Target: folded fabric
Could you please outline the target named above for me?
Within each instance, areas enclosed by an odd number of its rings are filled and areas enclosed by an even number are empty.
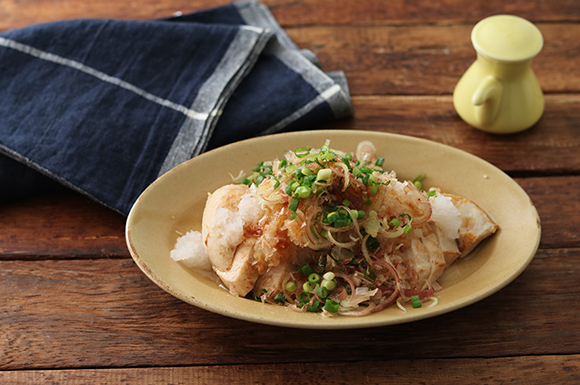
[[[0,200],[51,185],[50,178],[81,192],[125,215],[142,191],[158,177],[175,166],[212,148],[251,137],[315,125],[351,115],[353,111],[343,73],[324,74],[317,66],[317,58],[311,53],[299,50],[277,23],[266,7],[256,1],[244,1],[188,15],[178,15],[164,20],[132,21],[89,19],[59,21],[3,32],[0,36],[0,152],[13,159],[0,156]]]

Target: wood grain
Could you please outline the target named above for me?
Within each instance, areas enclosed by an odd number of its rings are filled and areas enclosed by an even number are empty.
[[[0,259],[83,258],[98,257],[129,257],[124,236],[125,217],[77,193],[71,191],[47,195],[0,205]]]
[[[501,291],[480,302],[460,310],[423,321],[399,325],[343,332],[338,339],[336,331],[301,330],[254,324],[210,313],[182,302],[159,289],[128,259],[13,261],[0,261],[0,332],[0,370],[156,366],[180,366],[253,363],[338,362],[424,358],[448,358],[499,357],[529,355],[575,354],[580,350],[578,304],[580,296],[576,268],[580,262],[580,248],[541,250],[521,276]]]
[[[287,30],[288,34],[300,47],[311,49],[320,59],[323,69],[327,71],[344,71],[349,81],[349,86],[353,95],[415,95],[452,94],[459,79],[477,57],[470,40],[472,25],[454,25],[340,26],[315,26]],[[580,69],[576,64],[580,59],[580,26],[547,23],[539,25],[545,41],[543,49],[533,61],[532,67],[544,92],[549,93],[580,91]]]
[[[354,2],[350,0],[320,1],[316,0],[263,0],[284,28],[314,25],[344,25],[435,24],[466,23],[473,24],[488,16],[504,13],[519,15],[535,22],[544,22],[557,21],[572,22],[580,20],[580,9],[577,1],[571,0],[564,1],[509,2],[498,0],[465,3],[454,0],[443,0],[436,2],[425,0],[410,2],[403,0],[393,0],[386,2],[371,0],[361,0]],[[3,0],[0,4],[0,30],[28,25],[34,23],[81,17],[95,17],[129,19],[144,19],[166,17],[178,11],[186,13],[229,3],[229,0],[174,0],[170,1],[138,0],[127,2],[108,0],[93,2],[81,0],[69,0],[65,2],[55,2],[51,0]]]
[[[27,385],[33,383],[53,383],[84,384],[88,383],[111,384],[129,383],[146,385],[161,384],[187,385],[206,384],[236,384],[240,383],[257,384],[301,383],[324,384],[402,384],[430,384],[465,385],[487,383],[515,383],[525,379],[528,383],[545,384],[554,383],[555,372],[561,383],[575,383],[580,381],[580,355],[561,356],[548,356],[512,357],[483,359],[444,359],[377,361],[368,361],[341,363],[290,363],[282,365],[274,364],[178,367],[121,369],[55,370],[21,371],[12,371],[0,372],[0,381],[16,385]]]

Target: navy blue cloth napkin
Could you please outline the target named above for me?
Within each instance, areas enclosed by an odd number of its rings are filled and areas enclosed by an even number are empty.
[[[183,162],[209,149],[243,139],[282,131],[313,127],[318,124],[349,116],[353,113],[346,80],[341,72],[325,73],[320,70],[316,57],[309,51],[299,50],[278,24],[265,6],[255,1],[244,1],[187,15],[177,15],[163,20],[133,21],[90,19],[58,21],[0,33],[0,201],[24,194],[63,185],[81,192],[126,215],[141,192],[159,176]]]

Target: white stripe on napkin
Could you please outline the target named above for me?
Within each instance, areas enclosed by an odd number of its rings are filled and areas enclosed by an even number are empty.
[[[101,80],[120,87],[132,92],[148,100],[181,113],[195,120],[206,120],[211,114],[198,112],[179,104],[152,94],[134,85],[116,77],[108,75],[91,67],[74,60],[65,58],[33,47],[13,40],[0,37],[0,46],[16,50],[34,57],[78,70]]]
[[[266,135],[275,133],[279,131],[291,123],[297,120],[316,107],[322,103],[331,99],[335,95],[342,91],[341,87],[337,83],[335,85],[329,88],[305,105],[301,108],[297,110],[290,115],[273,126],[264,131],[259,134],[262,135]]]
[[[273,55],[287,66],[298,74],[320,94],[307,104],[266,130],[261,134],[269,134],[277,132],[301,117],[320,104],[327,102],[336,119],[352,115],[352,104],[349,97],[343,88],[336,89],[337,83],[320,69],[302,53],[273,17],[267,6],[255,1],[240,1],[234,3],[244,21],[251,25],[272,30],[278,39],[270,41],[265,50],[268,54]]]
[[[261,28],[244,26],[239,29],[230,44],[227,50],[210,77],[204,82],[190,108],[200,111],[212,111],[211,117],[204,121],[200,121],[189,119],[185,119],[159,171],[158,177],[171,169],[195,156],[199,155],[205,150],[223,107],[237,86],[252,68],[272,35],[271,31]]]

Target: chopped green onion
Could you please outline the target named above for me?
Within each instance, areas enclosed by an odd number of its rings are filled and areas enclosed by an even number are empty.
[[[261,169],[263,165],[263,162],[261,162],[257,164],[259,165],[252,170],[254,172],[259,172]]]
[[[349,200],[345,199],[344,199],[341,204],[344,206],[349,207],[350,207],[351,204]]]
[[[413,180],[413,182],[418,181],[423,181],[421,180],[425,179],[426,175],[425,173],[421,173],[417,174]]]
[[[304,292],[309,293],[314,289],[314,286],[309,284],[310,283],[306,282],[303,284],[303,288]]]
[[[291,212],[291,220],[295,220],[297,216],[296,212]]]
[[[315,284],[319,282],[320,280],[320,275],[316,273],[311,273],[308,277],[308,282],[311,284]]]
[[[242,177],[241,182],[241,184],[249,185],[248,186],[252,184],[252,181],[249,179],[245,177]]]
[[[407,224],[403,229],[404,233],[408,235],[412,232],[412,226],[409,224]]]
[[[331,290],[333,290],[336,286],[336,285],[335,281],[327,279],[323,279],[321,283],[321,287],[323,287],[330,291]]]
[[[412,221],[412,218],[409,214],[405,213],[403,214],[402,214],[398,217],[406,217],[404,216],[408,217],[409,221]]]
[[[349,159],[345,156],[341,158],[342,162],[346,165],[348,169],[352,172],[352,167],[351,167]]]
[[[401,225],[401,221],[398,219],[394,218],[389,222],[389,226],[392,228],[395,228]]]
[[[292,191],[295,191],[300,185],[300,183],[298,181],[294,180],[289,183],[289,184],[291,187]]]
[[[294,164],[292,163],[288,165],[289,166],[285,168],[284,172],[288,174],[290,174],[294,172],[297,168],[298,167]]]
[[[334,157],[334,153],[327,147],[325,148],[321,148],[321,151],[320,151],[316,160],[317,163],[322,166],[322,162],[327,162],[333,159]]]
[[[297,307],[301,307],[310,302],[310,297],[308,293],[306,292],[302,292],[297,298],[299,302]]]
[[[382,167],[384,163],[385,159],[379,157],[376,162],[375,165],[379,167]]]
[[[418,173],[413,180],[413,183],[418,190],[422,190],[423,186],[422,184],[422,180],[426,177],[426,174],[424,173]]]
[[[361,174],[361,170],[357,167],[354,167],[352,171],[353,175],[355,175],[355,177],[357,177]]]
[[[437,196],[437,191],[435,190],[431,190],[426,193],[427,197],[433,197]]]
[[[308,276],[314,272],[313,268],[307,263],[300,267],[299,271]]]
[[[319,298],[324,299],[328,296],[328,289],[326,287],[322,286],[318,288],[317,293]]]
[[[335,277],[335,273],[331,272],[327,272],[323,275],[323,279],[326,280],[330,281],[334,279]]]
[[[374,195],[376,195],[378,191],[379,184],[377,183],[373,183],[373,185],[372,185],[370,193]]]
[[[363,165],[362,167],[361,165],[361,171],[366,174],[372,174],[373,170],[368,167]]]
[[[303,179],[303,183],[301,183],[305,186],[312,186],[312,185],[315,181],[316,180],[316,176],[314,175],[308,175],[310,176],[305,176]]]
[[[413,308],[418,308],[422,306],[422,303],[418,295],[413,295],[415,296],[411,296],[411,300]]]
[[[325,219],[327,223],[334,223],[334,221],[340,218],[340,215],[337,213],[339,212],[330,212],[332,213],[328,213]]]
[[[275,302],[282,303],[286,301],[285,296],[281,294],[277,294],[274,299]]]
[[[312,226],[311,224],[310,229],[310,230],[313,236],[318,240],[319,238],[316,230],[313,224]]]
[[[350,218],[339,218],[335,220],[333,224],[335,228],[338,228],[345,227],[349,226],[352,222]]]
[[[291,292],[293,292],[296,288],[296,284],[292,281],[290,281],[286,283],[285,287],[286,291]]]
[[[267,289],[263,288],[254,293],[254,299],[259,302],[261,302],[261,296],[259,296],[259,293],[262,292],[267,293]]]
[[[365,215],[365,212],[363,210],[359,210],[357,213],[357,218],[355,219],[360,220],[364,219]]]
[[[299,294],[297,298],[300,301],[308,301],[310,297],[309,296],[308,292],[303,292]]]
[[[348,210],[344,207],[338,207],[336,210],[336,211],[342,219],[343,218],[350,218],[349,213],[348,215]]]
[[[374,250],[380,247],[380,242],[375,238],[371,236],[369,236],[369,237],[367,240],[366,245],[369,250]]]
[[[332,170],[327,168],[323,168],[325,169],[321,169],[318,171],[316,180],[321,181],[330,179],[332,175]]]
[[[281,160],[279,163],[279,167],[280,169],[284,168],[287,164],[287,160],[285,159]]]
[[[331,313],[337,313],[339,309],[339,303],[335,301],[329,299],[327,300],[326,300],[324,308],[325,310]]]
[[[320,302],[318,300],[314,300],[312,304],[307,306],[307,311],[310,312],[316,312],[320,311],[322,306]]]
[[[264,167],[263,165],[261,172],[262,172],[266,175],[272,175],[273,173],[273,166],[271,165],[265,165]]]
[[[311,195],[312,191],[313,190],[309,187],[305,186],[300,186],[296,188],[295,193],[295,194],[297,197],[302,199],[307,198]],[[294,211],[296,210],[291,210]]]
[[[368,269],[364,271],[364,276],[371,281],[374,281],[377,277],[376,273],[370,268],[368,268]]]
[[[289,206],[289,210],[293,212],[295,212],[297,210],[300,199],[294,196]]]
[[[315,172],[311,169],[306,167],[303,167],[301,170],[302,174],[305,175],[313,175],[314,173]]]
[[[311,150],[303,147],[302,147],[300,148],[299,148],[294,151],[295,155],[299,158],[302,158],[308,155],[309,155],[310,151]]]

